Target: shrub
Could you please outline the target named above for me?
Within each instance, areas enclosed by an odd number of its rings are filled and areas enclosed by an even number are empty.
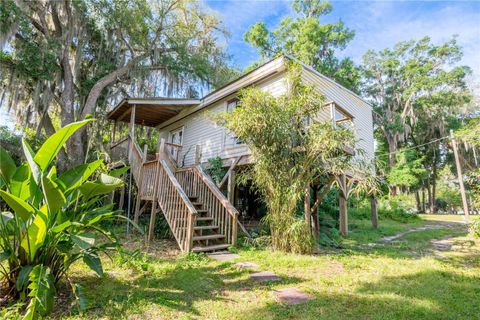
[[[223,163],[222,158],[218,157],[216,157],[208,159],[208,167],[206,170],[207,173],[217,184],[220,183],[223,178],[227,172],[227,170],[223,167]]]
[[[114,234],[103,227],[102,222],[119,218],[121,211],[112,211],[112,205],[103,205],[103,197],[122,185],[122,180],[105,174],[105,167],[102,160],[84,164],[57,175],[54,159],[68,138],[77,130],[91,120],[86,120],[68,125],[49,137],[35,154],[26,141],[22,141],[23,152],[27,161],[18,167],[4,149],[0,148],[1,159],[0,163],[1,197],[9,207],[10,212],[1,212],[0,219],[0,279],[5,281],[20,301],[28,301],[25,319],[31,319],[46,315],[52,310],[58,281],[63,278],[71,265],[80,259],[97,274],[102,276],[103,270],[99,254],[108,250],[115,250],[119,244]],[[74,294],[80,298],[83,289],[72,284]]]
[[[476,217],[478,218],[473,219],[472,222],[469,227],[469,233],[472,237],[476,238],[480,238],[480,218]]]

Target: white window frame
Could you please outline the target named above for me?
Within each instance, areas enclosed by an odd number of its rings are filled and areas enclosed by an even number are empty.
[[[169,133],[168,142],[173,144],[173,138],[174,134],[181,133],[181,139],[180,143],[174,143],[183,146],[184,139],[185,133],[184,126],[180,126],[182,127],[179,127],[170,131]],[[177,149],[175,148],[171,148],[170,151],[171,155],[175,157],[177,156]]]
[[[336,127],[338,126],[346,123],[347,125],[353,129],[355,128],[354,123],[354,117],[347,111],[336,103],[331,101],[330,105],[331,111],[331,117],[333,126]],[[337,113],[339,113],[344,117],[337,119],[337,118]]]
[[[244,143],[240,140],[232,133],[225,129],[224,148],[225,149],[229,149],[244,146]],[[237,108],[240,101],[237,99],[231,99],[226,102],[226,110],[227,112],[231,112],[236,108]]]

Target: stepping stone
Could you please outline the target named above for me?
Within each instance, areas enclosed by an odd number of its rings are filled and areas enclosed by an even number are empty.
[[[258,282],[272,282],[281,281],[281,278],[276,275],[272,272],[268,271],[261,271],[263,272],[252,273],[249,278]]]
[[[235,259],[241,257],[237,254],[235,254],[227,252],[223,252],[219,253],[216,253],[208,254],[208,258],[209,257],[218,261],[227,261]]]
[[[233,265],[235,266],[235,267],[243,269],[258,269],[259,267],[256,263],[250,262],[239,262]]]
[[[296,288],[284,288],[286,289],[282,289],[276,290],[274,292],[275,298],[281,303],[283,303],[289,305],[294,305],[302,303],[313,299],[313,297]]]

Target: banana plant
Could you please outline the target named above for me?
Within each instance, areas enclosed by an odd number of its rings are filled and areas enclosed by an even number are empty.
[[[21,141],[26,161],[17,167],[7,152],[0,147],[0,195],[9,210],[0,213],[0,280],[6,281],[17,298],[29,303],[23,319],[32,319],[46,315],[52,311],[56,290],[55,286],[65,275],[72,263],[81,260],[98,275],[102,277],[103,271],[100,253],[118,249],[119,242],[115,235],[104,226],[106,221],[124,217],[121,211],[114,211],[112,204],[105,204],[104,197],[123,185],[122,179],[109,175],[102,160],[93,161],[70,169],[60,174],[56,173],[55,158],[70,136],[77,130],[91,121],[91,119],[73,123],[62,128],[48,138],[35,154],[26,141]]]

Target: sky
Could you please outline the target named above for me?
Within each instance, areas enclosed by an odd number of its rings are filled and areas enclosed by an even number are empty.
[[[476,1],[363,1],[332,1],[333,8],[332,12],[323,18],[325,22],[343,21],[347,27],[355,31],[355,36],[344,51],[339,52],[339,56],[350,56],[356,63],[361,63],[363,54],[369,49],[378,50],[394,46],[396,42],[430,36],[433,42],[437,44],[447,41],[454,35],[458,35],[458,42],[464,50],[464,56],[461,63],[470,66],[474,72],[475,79],[480,79],[480,0]],[[230,33],[230,37],[226,43],[228,52],[232,55],[234,65],[242,69],[258,59],[258,52],[243,40],[243,35],[247,29],[257,21],[266,22],[269,29],[276,28],[282,19],[292,14],[290,1],[278,0],[274,1],[260,0],[209,0],[205,3],[213,10],[218,12],[224,26]]]

